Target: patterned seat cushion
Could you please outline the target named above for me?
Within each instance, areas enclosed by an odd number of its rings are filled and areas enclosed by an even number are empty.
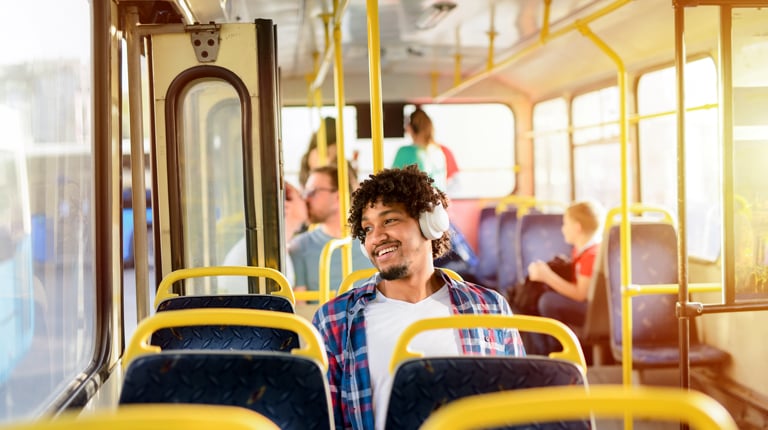
[[[576,385],[586,384],[584,375],[574,363],[545,357],[489,357],[464,356],[458,357],[417,359],[407,361],[398,367],[394,379],[388,407],[386,425],[387,430],[399,430],[418,429],[427,417],[434,411],[450,401],[469,396],[493,392],[545,386]],[[589,429],[589,421],[571,421],[514,428],[567,429]]]
[[[321,367],[314,361],[303,357],[280,353],[259,352],[253,353],[234,353],[214,351],[184,351],[153,354],[137,357],[127,369],[119,403],[123,404],[142,403],[183,403],[229,405],[242,406],[264,415],[283,429],[331,429],[331,415],[329,390]]]
[[[267,328],[238,326],[191,326],[162,329],[155,332],[150,340],[152,345],[160,346],[163,350],[184,349],[252,350],[290,351],[300,346],[298,336],[294,331]],[[285,297],[270,295],[254,295],[192,296],[175,297],[161,302],[158,306],[157,312],[196,308],[236,308],[266,310],[293,313],[293,309],[290,303]]]

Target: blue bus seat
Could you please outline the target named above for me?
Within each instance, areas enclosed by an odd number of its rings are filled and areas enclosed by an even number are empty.
[[[210,326],[187,326],[159,329],[152,335],[151,344],[166,349],[220,349],[289,351],[300,346],[297,333],[287,330],[269,328],[220,325]],[[293,313],[293,307],[285,297],[275,295],[253,294],[239,295],[190,296],[173,297],[162,301],[157,308],[157,312],[199,308],[231,308],[264,310],[288,313]]]
[[[207,267],[180,269],[169,274],[163,279],[158,287],[155,300],[157,313],[187,309],[206,308],[210,309],[219,308],[265,310],[288,313],[294,313],[293,294],[287,282],[281,274],[273,269],[245,266],[215,266]],[[211,326],[179,326],[159,329],[152,334],[151,344],[167,349],[220,349],[288,351],[298,347],[298,336],[294,331],[259,327],[252,327],[221,325]],[[260,276],[274,279],[280,288],[271,294],[201,295],[179,296],[172,292],[173,284],[192,278],[214,276]]]
[[[155,309],[159,308],[161,303],[167,300],[180,297],[180,293],[172,291],[175,283],[196,278],[216,278],[237,277],[260,278],[271,281],[274,285],[268,292],[272,295],[283,297],[290,303],[291,313],[295,302],[295,295],[286,277],[280,272],[272,268],[252,266],[205,266],[189,268],[178,269],[166,275],[161,281],[157,288],[154,303]],[[227,301],[226,304],[237,305],[237,301]],[[180,302],[192,305],[196,302]]]
[[[309,322],[293,314],[265,311],[234,309],[192,309],[154,314],[140,323],[125,352],[123,359],[125,375],[119,401],[119,405],[153,403],[184,403],[240,406],[262,414],[282,429],[331,429],[333,424],[329,386],[325,377],[328,362],[320,335]],[[161,350],[148,344],[149,336],[158,329],[183,325],[213,326],[216,324],[258,326],[295,331],[300,334],[305,345],[288,353],[276,351]]]
[[[518,232],[517,225],[518,224],[517,211],[514,207],[507,210],[499,215],[498,247],[497,278],[497,286],[500,292],[505,296],[508,290],[514,287],[517,282],[517,246],[516,244]]]
[[[481,208],[478,226],[477,240],[478,254],[479,260],[477,265],[475,274],[478,279],[484,286],[493,288],[497,286],[497,269],[499,261],[500,243],[500,216],[497,215],[495,206]]]
[[[649,368],[674,367],[679,365],[678,322],[675,311],[677,300],[677,294],[655,294],[632,297],[632,361],[637,369]],[[678,283],[677,253],[677,237],[674,225],[664,222],[631,221],[632,283],[638,285]],[[618,224],[609,229],[606,243],[606,288],[609,307],[611,350],[615,359],[620,362],[622,357],[621,312],[621,280],[620,229]],[[695,320],[691,320],[690,365],[714,365],[723,363],[729,358],[728,353],[699,341],[695,327]]]
[[[567,244],[562,233],[563,214],[539,213],[529,213],[518,219],[518,233],[516,242],[517,250],[517,283],[523,283],[528,273],[528,265],[535,260],[548,261],[559,255],[563,255],[570,260],[571,254],[571,245]]]
[[[163,353],[138,357],[127,370],[119,402],[121,405],[137,403],[183,403],[229,405],[245,407],[266,416],[282,429],[331,429],[330,396],[323,372],[316,362],[305,358],[282,353],[266,352],[250,352],[196,351],[188,350]]]
[[[395,346],[390,366],[393,376],[385,426],[386,430],[418,429],[431,413],[447,403],[464,397],[486,393],[546,386],[573,385],[587,386],[585,359],[575,336],[564,324],[552,319],[531,316],[473,315],[455,315],[450,317],[424,319],[414,323],[403,332]],[[473,355],[426,357],[408,349],[408,345],[414,337],[424,331],[448,328],[463,329],[476,327],[499,328],[516,328],[521,331],[530,331],[549,334],[555,337],[562,346],[562,351],[552,353],[550,357],[538,356],[515,357],[511,356],[481,356]],[[590,429],[588,420],[567,423],[567,429]]]
[[[390,396],[386,426],[386,430],[403,429],[418,429],[433,411],[454,400],[474,395],[502,391],[549,386],[572,385],[586,385],[586,379],[580,368],[574,362],[538,356],[522,357],[487,357],[463,356],[446,358],[427,358],[409,361],[402,364],[397,371]],[[569,423],[568,429],[590,429],[588,420]]]

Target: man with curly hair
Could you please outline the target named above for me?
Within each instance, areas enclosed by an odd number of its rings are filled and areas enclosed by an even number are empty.
[[[433,180],[413,164],[402,169],[386,169],[366,179],[353,194],[348,220],[353,236],[359,239],[378,272],[362,285],[328,302],[319,308],[312,320],[324,339],[329,361],[328,375],[336,427],[358,429],[384,429],[386,410],[392,380],[388,367],[397,339],[407,326],[420,319],[458,314],[512,314],[505,299],[495,291],[466,282],[455,281],[434,266],[432,261],[450,248],[446,208],[448,204],[445,194],[433,186]],[[428,356],[469,354],[484,355],[525,355],[519,332],[512,329],[431,330],[418,335],[410,346]]]

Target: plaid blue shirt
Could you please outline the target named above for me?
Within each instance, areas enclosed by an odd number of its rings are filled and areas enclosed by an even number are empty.
[[[329,361],[328,377],[333,407],[336,429],[370,430],[374,428],[373,393],[369,371],[365,330],[364,309],[377,295],[376,285],[381,281],[380,273],[375,274],[362,285],[324,304],[314,315],[313,322],[323,337]],[[503,297],[495,291],[466,282],[459,282],[448,277],[444,272],[438,271],[450,291],[453,314],[493,314],[512,315],[509,305]],[[463,354],[525,356],[520,334],[515,329],[492,329],[475,328],[459,330]]]

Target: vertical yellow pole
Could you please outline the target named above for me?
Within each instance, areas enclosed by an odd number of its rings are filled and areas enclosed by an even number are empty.
[[[381,171],[383,168],[383,121],[381,93],[380,39],[379,21],[378,4],[378,0],[367,0],[367,19],[368,41],[369,67],[370,102],[371,118],[371,129],[374,173]]]
[[[346,218],[350,204],[348,166],[345,155],[344,126],[344,112],[345,100],[343,72],[343,59],[341,29],[341,22],[335,22],[333,27],[334,61],[335,102],[337,109],[336,134],[336,143],[339,192],[339,205],[341,232],[345,231],[347,227]],[[342,279],[352,272],[352,259],[351,246],[345,245],[341,248],[342,272]],[[338,0],[334,0],[334,14],[338,7]],[[339,288],[336,284],[333,288]]]
[[[617,81],[620,101],[619,112],[620,136],[621,190],[621,218],[620,231],[621,271],[621,298],[622,320],[622,379],[625,386],[632,384],[632,316],[631,298],[627,291],[631,282],[631,236],[629,220],[629,151],[628,132],[629,124],[627,110],[627,79],[625,66],[618,54],[600,39],[585,25],[580,25],[579,30],[607,55],[613,60],[617,68]],[[631,417],[625,416],[625,430],[631,430],[633,425]]]
[[[488,32],[489,42],[488,54],[487,65],[487,71],[493,70],[495,61],[494,56],[494,41],[497,34],[495,31],[495,5],[492,1],[491,5],[490,16],[490,28]]]
[[[686,202],[685,123],[685,86],[684,81],[685,73],[686,51],[684,39],[684,27],[685,17],[684,6],[674,3],[675,17],[675,54],[676,76],[677,106],[677,137],[678,205],[678,282],[679,286],[678,297],[678,307],[683,311],[678,313],[679,346],[680,354],[679,367],[681,388],[686,389],[690,388],[690,318],[687,309],[689,288],[688,281],[688,259],[687,242]]]
[[[461,66],[462,61],[461,46],[460,33],[460,29],[458,26],[456,29],[456,52],[454,55],[455,62],[454,69],[454,86],[458,86],[461,82],[462,71]]]
[[[322,111],[323,103],[321,86],[319,84],[315,91],[315,105],[317,109],[320,123],[317,133],[317,152],[319,165],[326,165],[329,159],[327,151],[328,142],[327,141],[327,131],[325,127],[325,122],[323,118]],[[326,13],[320,15],[323,25],[325,37],[325,50],[327,51],[330,47],[329,24],[331,15]],[[318,54],[316,51],[313,55],[315,68],[315,76],[319,71]]]
[[[551,0],[544,0],[544,10],[540,35],[540,40],[545,43],[549,36],[549,24],[551,8]]]

